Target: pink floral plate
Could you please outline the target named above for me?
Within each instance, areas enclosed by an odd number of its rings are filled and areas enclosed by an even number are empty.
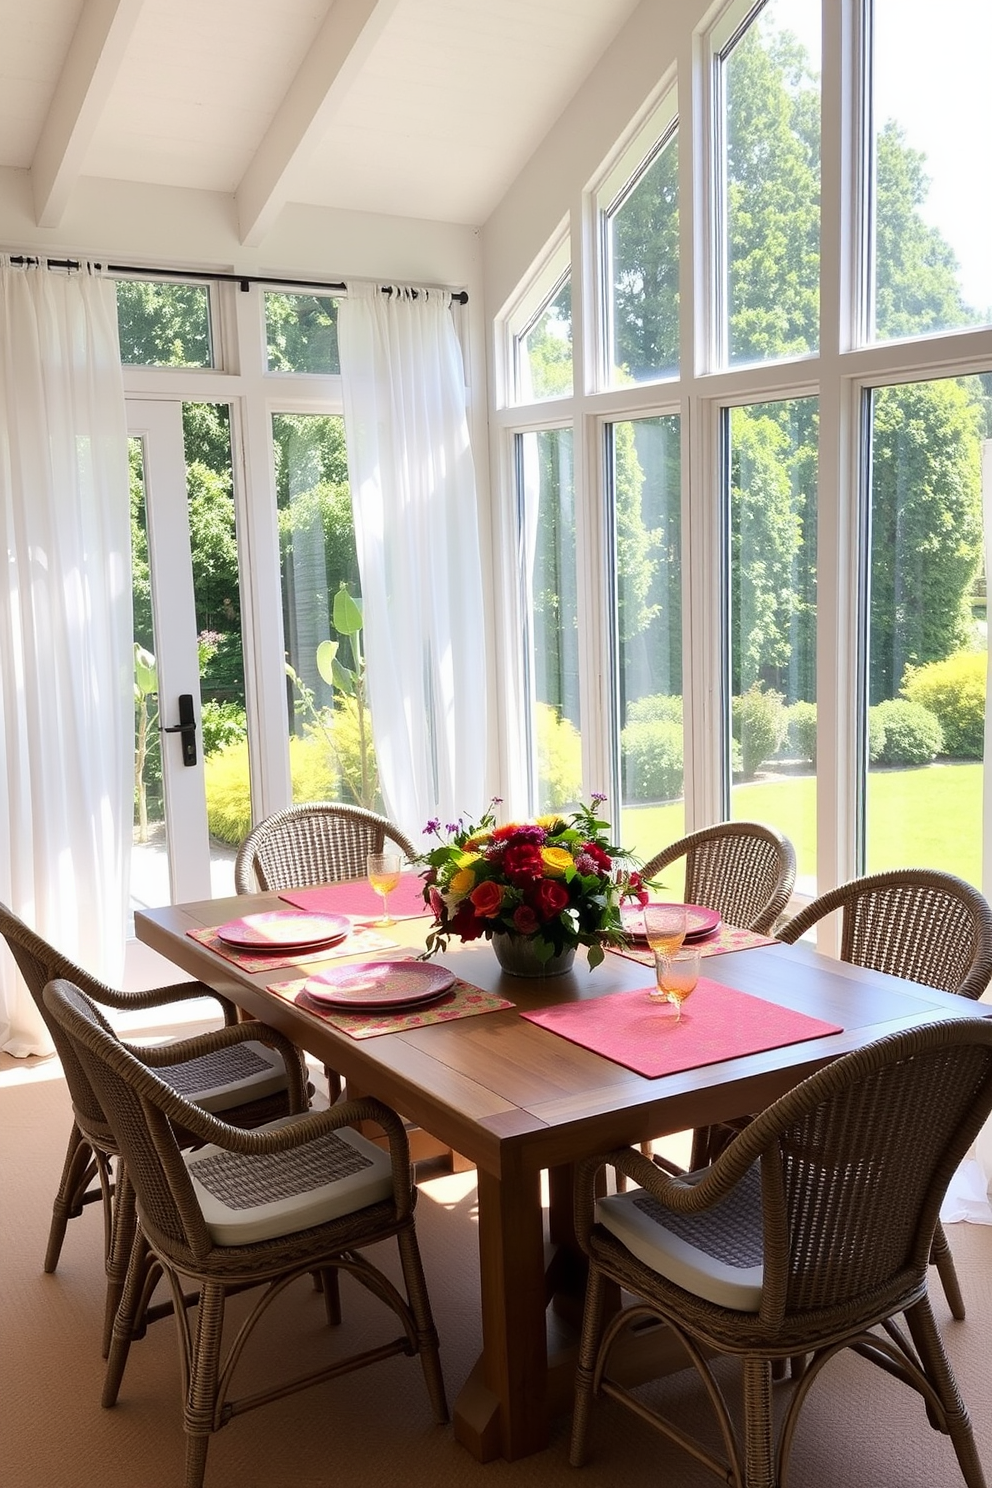
[[[714,933],[721,923],[721,916],[717,912],[702,906],[685,904],[687,927],[685,938],[685,944],[696,943]],[[634,941],[646,943],[642,909],[640,905],[625,905],[620,908],[624,931]]]
[[[452,987],[456,979],[453,973],[439,966],[415,962],[384,961],[359,963],[329,969],[307,979],[303,991],[318,1004],[345,1009],[394,1009],[407,1008],[435,1000]]]
[[[323,945],[342,940],[351,932],[351,921],[347,916],[304,913],[299,911],[271,911],[246,916],[219,926],[215,932],[220,941],[247,951],[294,950]]]

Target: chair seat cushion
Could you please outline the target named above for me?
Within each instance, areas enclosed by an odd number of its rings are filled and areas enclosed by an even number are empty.
[[[295,1149],[264,1155],[247,1155],[210,1144],[184,1156],[196,1196],[214,1244],[229,1246],[251,1244],[319,1225],[392,1197],[392,1166],[388,1154],[349,1127],[321,1135]],[[271,1130],[306,1118],[292,1116],[258,1127],[258,1131]]]
[[[595,1217],[643,1264],[685,1290],[725,1308],[743,1312],[759,1311],[763,1280],[763,1254],[760,1168],[755,1164],[731,1193],[710,1209],[691,1214],[675,1212],[640,1188],[599,1199]],[[706,1170],[690,1175],[688,1181],[699,1181]]]
[[[158,1073],[176,1091],[208,1112],[220,1112],[288,1089],[288,1079],[282,1055],[260,1041],[250,1040],[175,1065],[159,1068]]]

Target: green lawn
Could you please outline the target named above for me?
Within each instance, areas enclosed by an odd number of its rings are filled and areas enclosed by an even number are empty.
[[[982,764],[976,763],[936,765],[920,769],[871,771],[868,783],[868,872],[911,865],[949,870],[980,888],[981,870]],[[734,786],[731,811],[735,819],[755,819],[775,825],[790,838],[796,848],[799,876],[813,878],[816,870],[815,779],[811,775]],[[621,820],[621,841],[644,860],[684,833],[684,811],[682,801],[664,806],[624,809]]]

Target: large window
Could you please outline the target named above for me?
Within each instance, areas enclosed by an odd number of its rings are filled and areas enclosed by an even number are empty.
[[[723,819],[756,818],[780,827],[797,847],[799,893],[807,895],[863,872],[909,865],[941,867],[982,885],[985,707],[988,652],[982,515],[992,509],[992,227],[982,152],[992,118],[986,63],[992,40],[992,12],[977,0],[952,0],[939,14],[915,0],[866,0],[846,7],[815,0],[733,0],[704,18],[702,2],[659,43],[658,89],[599,168],[586,168],[593,189],[571,195],[571,327],[583,352],[585,384],[544,412],[536,395],[496,410],[505,441],[574,449],[573,535],[525,596],[545,618],[530,628],[533,675],[560,675],[574,642],[576,697],[545,692],[578,741],[585,789],[607,788],[619,802],[624,841],[646,858],[687,830]],[[703,64],[675,75],[687,56]]]

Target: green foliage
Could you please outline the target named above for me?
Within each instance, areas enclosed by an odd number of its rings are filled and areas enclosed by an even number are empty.
[[[810,762],[815,768],[817,755],[817,712],[815,703],[800,701],[788,707],[788,742],[790,750],[799,758]]]
[[[752,779],[763,762],[778,752],[786,739],[789,719],[782,693],[767,691],[757,684],[732,700],[732,724],[734,737],[740,742],[742,757],[742,772],[745,779]]]
[[[874,417],[869,702],[893,698],[907,667],[942,660],[966,645],[971,632],[970,591],[980,562],[982,543],[980,456],[981,412],[973,379],[957,379],[877,390],[873,396]]]
[[[623,763],[624,793],[627,801],[660,802],[675,799],[683,793],[684,750],[682,721],[658,718],[630,723],[622,730],[620,743]]]
[[[635,382],[673,373],[679,367],[679,242],[678,137],[675,133],[644,171],[611,219],[613,242],[613,284],[614,364]]]
[[[526,366],[520,369],[524,384],[522,396],[527,399],[526,381],[530,382],[530,396],[536,399],[570,395],[573,383],[571,288],[570,275],[530,331],[523,337],[520,352]]]
[[[246,738],[247,734],[246,714],[244,707],[235,702],[206,699],[201,704],[201,722],[203,754],[205,758]]]
[[[121,360],[125,365],[206,367],[212,364],[210,341],[208,290],[204,286],[136,281],[118,281],[116,294]]]
[[[908,701],[924,706],[938,718],[943,734],[943,752],[950,757],[960,759],[982,759],[984,754],[987,661],[987,652],[961,651],[944,660],[918,668],[909,667],[903,678],[901,693]]]
[[[683,697],[663,694],[652,694],[629,703],[627,710],[628,725],[652,722],[675,722],[682,728],[683,718]]]
[[[901,699],[884,700],[869,710],[869,718],[881,732],[882,746],[878,748],[878,733],[873,737],[869,729],[869,758],[874,763],[891,766],[917,766],[932,762],[943,749],[943,738],[939,721],[934,714],[920,704]]]
[[[535,708],[535,725],[540,797],[549,809],[561,808],[578,800],[582,784],[581,739],[577,729],[567,718],[560,717],[553,707],[545,703],[538,703]]]
[[[340,374],[337,328],[337,301],[330,296],[293,293],[265,292],[265,310],[268,362],[270,370],[330,374]]]

